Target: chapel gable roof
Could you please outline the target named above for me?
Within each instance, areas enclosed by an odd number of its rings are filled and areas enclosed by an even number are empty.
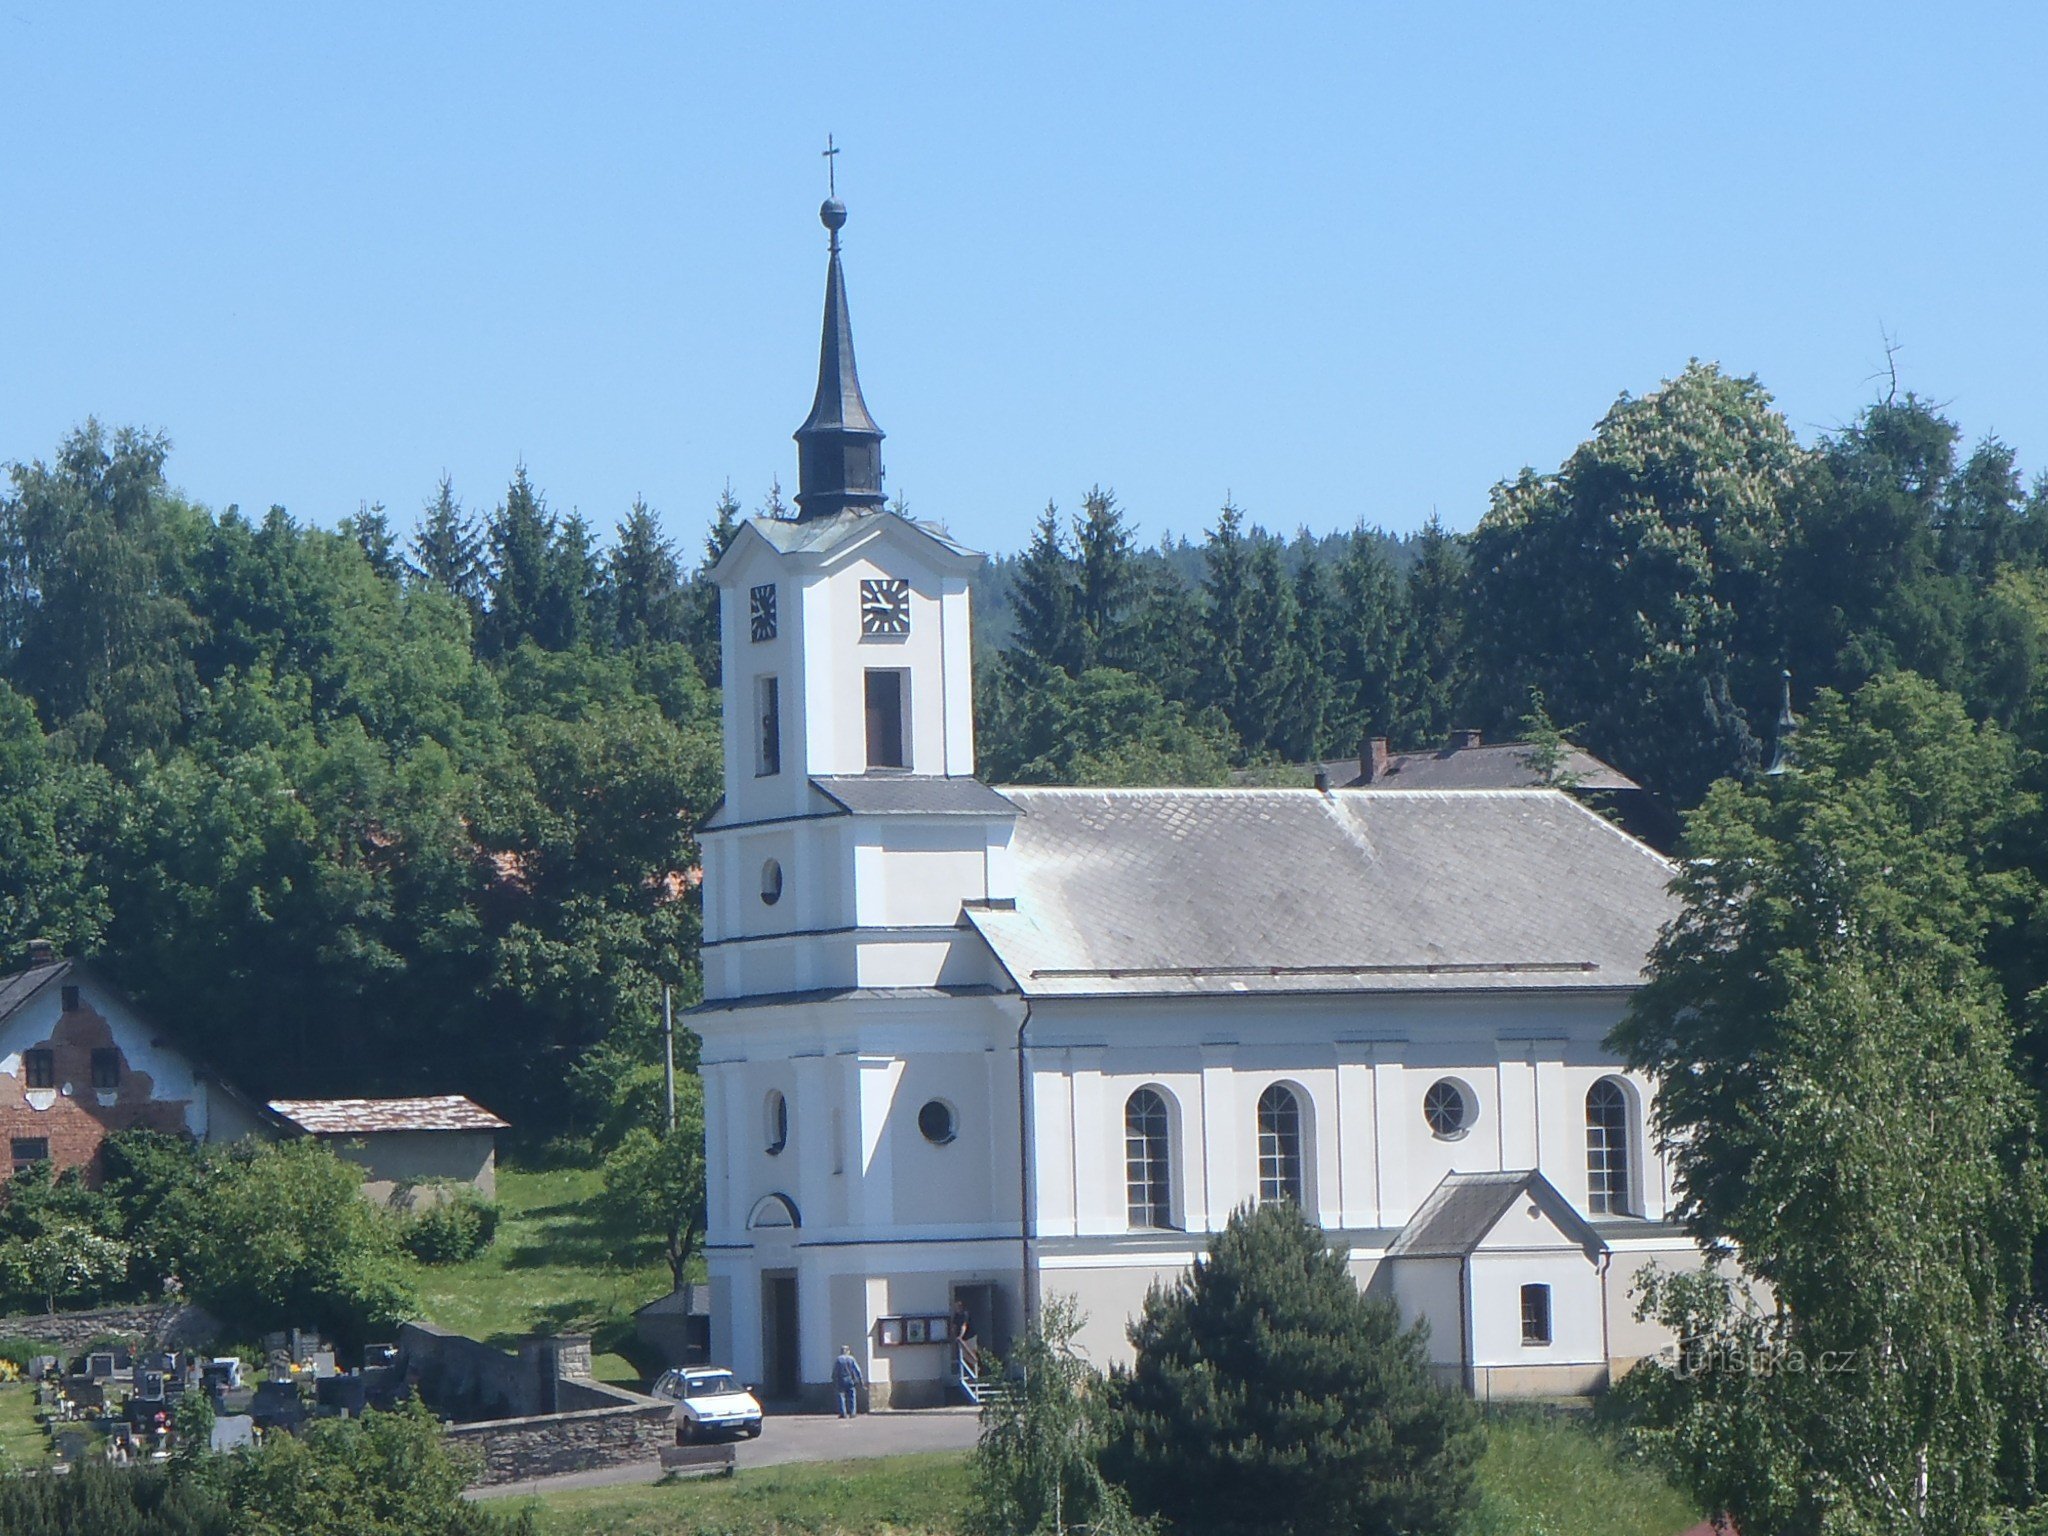
[[[1388,1250],[1388,1258],[1465,1257],[1474,1252],[1508,1213],[1526,1197],[1537,1205],[1564,1237],[1593,1253],[1607,1245],[1538,1170],[1447,1174],[1419,1208]]]
[[[1002,793],[1018,810],[1011,847],[1017,880],[1015,910],[969,907],[963,914],[1026,996],[1057,996],[1629,988],[1640,984],[1650,948],[1675,906],[1666,888],[1675,870],[1663,857],[1556,790],[1099,790],[1008,787]]]

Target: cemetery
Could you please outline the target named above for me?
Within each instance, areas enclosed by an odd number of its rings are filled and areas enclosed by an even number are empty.
[[[590,1341],[586,1335],[535,1337],[511,1354],[425,1323],[407,1323],[393,1342],[367,1345],[352,1362],[313,1331],[293,1329],[265,1336],[258,1366],[244,1352],[216,1354],[203,1347],[162,1348],[146,1341],[101,1334],[85,1346],[28,1354],[17,1343],[0,1369],[0,1420],[25,1397],[44,1437],[40,1458],[15,1455],[63,1471],[94,1457],[118,1465],[166,1461],[200,1435],[208,1454],[259,1444],[268,1435],[297,1433],[314,1420],[392,1409],[415,1395],[446,1424],[450,1441],[475,1449],[481,1485],[651,1460],[675,1443],[674,1404],[597,1381],[591,1375]]]

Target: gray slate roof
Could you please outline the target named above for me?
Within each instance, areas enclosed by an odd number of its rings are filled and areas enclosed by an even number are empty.
[[[1447,1174],[1387,1250],[1387,1257],[1462,1257],[1470,1254],[1524,1196],[1534,1199],[1566,1235],[1593,1251],[1605,1246],[1599,1235],[1537,1170]]]
[[[1004,795],[973,778],[899,774],[812,777],[811,784],[843,810],[854,815],[959,815],[1012,817],[1016,809]]]
[[[1541,788],[1543,779],[1531,761],[1532,747],[1527,743],[1509,742],[1391,754],[1383,774],[1372,782],[1374,787],[1422,789]],[[1565,742],[1558,770],[1576,791],[1627,791],[1641,787],[1618,769],[1578,747]],[[1335,786],[1361,787],[1361,766],[1357,757],[1318,764]]]
[[[0,1020],[3,1020],[48,985],[72,970],[72,961],[60,960],[54,963],[34,966],[0,978]]]
[[[1015,911],[970,907],[964,913],[1026,996],[1061,996],[1632,987],[1640,982],[1649,949],[1675,905],[1665,889],[1675,870],[1661,857],[1559,791],[1275,790],[1101,790],[1010,787],[1003,794],[1019,811],[1012,844],[1019,884]]]
[[[957,554],[979,559],[979,554],[953,538],[940,524],[904,517],[888,510],[863,511],[849,509],[828,517],[800,520],[755,516],[746,523],[781,554],[804,552],[823,555],[875,528],[878,519],[890,518],[926,535]]]

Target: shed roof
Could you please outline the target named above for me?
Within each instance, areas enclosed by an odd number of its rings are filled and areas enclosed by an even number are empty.
[[[375,1099],[357,1098],[272,1100],[270,1109],[305,1132],[315,1135],[356,1135],[398,1131],[472,1131],[508,1129],[508,1123],[466,1097],[457,1095]]]
[[[857,815],[966,815],[1010,818],[1016,809],[1004,795],[971,777],[897,774],[818,776],[809,782],[843,811]]]
[[[1018,891],[1015,910],[971,906],[963,913],[1025,995],[1061,996],[1633,987],[1640,983],[1650,948],[1675,905],[1667,890],[1674,866],[1558,790],[1088,790],[1015,787],[1003,793],[1018,810],[1012,844]]]

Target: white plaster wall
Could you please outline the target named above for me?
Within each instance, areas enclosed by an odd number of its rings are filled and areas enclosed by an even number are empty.
[[[1470,1276],[1474,1365],[1484,1367],[1605,1363],[1601,1280],[1597,1266],[1577,1249],[1554,1249],[1548,1252],[1483,1250],[1471,1260]],[[1521,1286],[1534,1283],[1551,1285],[1552,1344],[1524,1345],[1521,1332]],[[1508,1223],[1519,1219],[1509,1212]]]
[[[1600,1042],[1619,1014],[1619,1003],[1604,997],[1469,996],[1347,1000],[1210,998],[1037,1004],[1029,1032],[1039,1176],[1035,1208],[1041,1232],[1106,1236],[1126,1230],[1123,1107],[1142,1085],[1160,1089],[1176,1117],[1174,1190],[1177,1219],[1193,1231],[1215,1231],[1258,1187],[1256,1103],[1269,1082],[1293,1085],[1309,1119],[1305,1181],[1318,1218],[1327,1228],[1401,1227],[1446,1174],[1538,1167],[1582,1213],[1587,1201],[1585,1094],[1601,1076],[1622,1075]],[[1668,1182],[1661,1160],[1645,1154],[1647,1093],[1638,1081],[1630,1160],[1642,1193],[1635,1214],[1662,1217]],[[1447,1076],[1464,1086],[1475,1112],[1464,1135],[1446,1140],[1432,1133],[1421,1108],[1429,1086]]]
[[[1428,1323],[1430,1360],[1439,1365],[1452,1366],[1464,1364],[1464,1328],[1461,1310],[1461,1261],[1454,1258],[1406,1259],[1382,1265],[1376,1279],[1395,1300],[1405,1320]]]

